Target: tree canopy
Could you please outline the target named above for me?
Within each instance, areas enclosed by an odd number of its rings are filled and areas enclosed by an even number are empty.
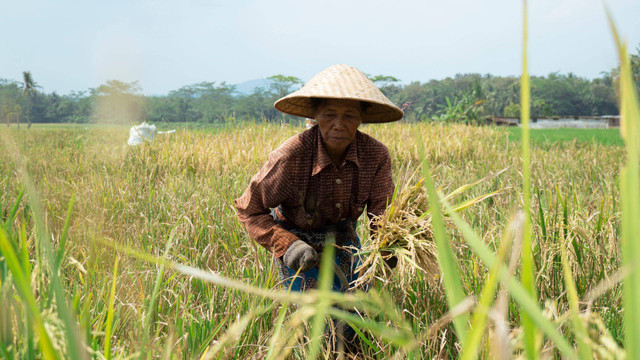
[[[95,88],[63,95],[43,91],[34,80],[30,72],[24,71],[23,82],[0,79],[0,122],[15,123],[26,120],[41,123],[82,123],[93,122],[138,123],[142,121],[157,122],[187,122],[214,123],[243,118],[271,121],[287,118],[273,108],[273,103],[279,98],[299,88],[304,82],[295,76],[279,74],[271,76],[268,88],[257,88],[249,95],[237,93],[235,85],[205,81],[182,87],[162,96],[144,96],[138,82],[109,81]],[[472,74],[458,74],[444,79],[402,84],[399,79],[389,75],[367,75],[395,104],[412,104],[404,110],[407,121],[455,121],[474,122],[485,116],[519,116],[519,77]],[[553,116],[593,116],[618,114],[616,92],[619,70],[603,71],[600,78],[588,79],[571,74],[552,73],[546,76],[531,76],[532,117]],[[640,91],[640,47],[630,58],[636,85]]]

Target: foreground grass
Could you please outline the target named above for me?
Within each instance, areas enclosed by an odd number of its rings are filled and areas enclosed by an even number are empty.
[[[235,216],[232,200],[240,195],[272,149],[303,128],[288,125],[249,124],[206,131],[181,131],[135,149],[125,145],[129,132],[119,127],[11,129],[10,133],[41,195],[55,249],[59,249],[69,202],[75,197],[62,263],[61,273],[87,345],[103,353],[112,284],[115,275],[111,353],[116,357],[139,353],[157,357],[169,350],[174,358],[192,358],[203,354],[222,341],[226,345],[218,357],[265,358],[282,305],[265,298],[203,282],[134,258],[121,255],[117,272],[113,271],[117,252],[105,244],[117,244],[159,256],[266,288],[279,288],[272,258],[249,239]],[[532,148],[532,213],[533,248],[537,293],[546,302],[548,316],[553,320],[568,310],[560,249],[568,247],[568,259],[580,298],[619,267],[619,195],[616,183],[625,148],[592,142],[565,142]],[[519,144],[506,129],[414,124],[366,125],[361,129],[385,143],[391,151],[396,184],[401,185],[420,163],[417,139],[424,139],[425,153],[438,187],[455,188],[507,167],[506,173],[469,191],[469,198],[501,188],[521,188]],[[457,354],[450,325],[426,337],[427,331],[447,311],[443,289],[431,287],[419,276],[402,287],[394,285],[377,290],[393,298],[416,336],[418,354],[427,358]],[[518,191],[509,191],[466,211],[463,216],[492,249],[498,249],[507,221],[522,204]],[[620,287],[616,285],[591,302],[593,312],[619,345],[623,340]],[[5,151],[0,154],[0,215],[3,221],[8,217],[21,189],[15,155]],[[2,347],[22,356],[28,347],[28,334],[21,322],[22,305],[14,300],[7,300],[10,316],[3,318]],[[53,300],[46,298],[49,278],[45,269],[34,267],[30,277],[56,346],[64,347],[61,322],[49,309]],[[466,246],[456,246],[465,293],[479,293],[487,270]],[[39,255],[29,204],[21,200],[12,228],[26,227],[25,245],[34,265]],[[399,350],[388,342],[368,334],[367,356],[387,359]],[[304,358],[303,337],[293,343],[293,358]],[[226,331],[246,314],[245,328],[231,334]],[[8,273],[2,269],[3,297],[9,299],[12,292],[7,286]],[[519,323],[512,303],[508,314],[513,325]],[[458,233],[452,233],[454,244],[462,242]],[[366,242],[365,225],[359,228]],[[290,315],[296,308],[285,306]]]

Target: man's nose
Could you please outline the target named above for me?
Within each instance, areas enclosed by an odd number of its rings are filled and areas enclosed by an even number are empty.
[[[345,115],[337,115],[336,120],[335,122],[334,120],[334,128],[342,130],[346,128],[346,119]]]

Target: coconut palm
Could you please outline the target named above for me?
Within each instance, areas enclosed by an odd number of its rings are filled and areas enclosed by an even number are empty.
[[[31,121],[30,112],[31,111],[30,104],[30,99],[36,92],[36,90],[39,86],[33,79],[30,71],[23,71],[23,88],[22,93],[25,98],[26,104],[27,118],[28,124],[27,129],[29,129],[31,125]],[[19,123],[18,126],[19,128]]]

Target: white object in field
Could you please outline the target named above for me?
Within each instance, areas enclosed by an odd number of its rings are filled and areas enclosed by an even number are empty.
[[[317,121],[314,119],[306,118],[306,129],[310,129],[315,125],[317,124]]]
[[[167,131],[157,131],[156,126],[154,125],[150,125],[144,122],[142,124],[131,127],[128,141],[128,145],[133,146],[140,145],[146,141],[150,141],[154,139],[157,134],[170,134],[175,133],[175,129]]]
[[[133,146],[140,145],[146,141],[150,141],[154,139],[156,135],[157,131],[155,125],[150,125],[144,122],[142,124],[131,127],[129,135],[130,135],[128,141],[128,145]]]

